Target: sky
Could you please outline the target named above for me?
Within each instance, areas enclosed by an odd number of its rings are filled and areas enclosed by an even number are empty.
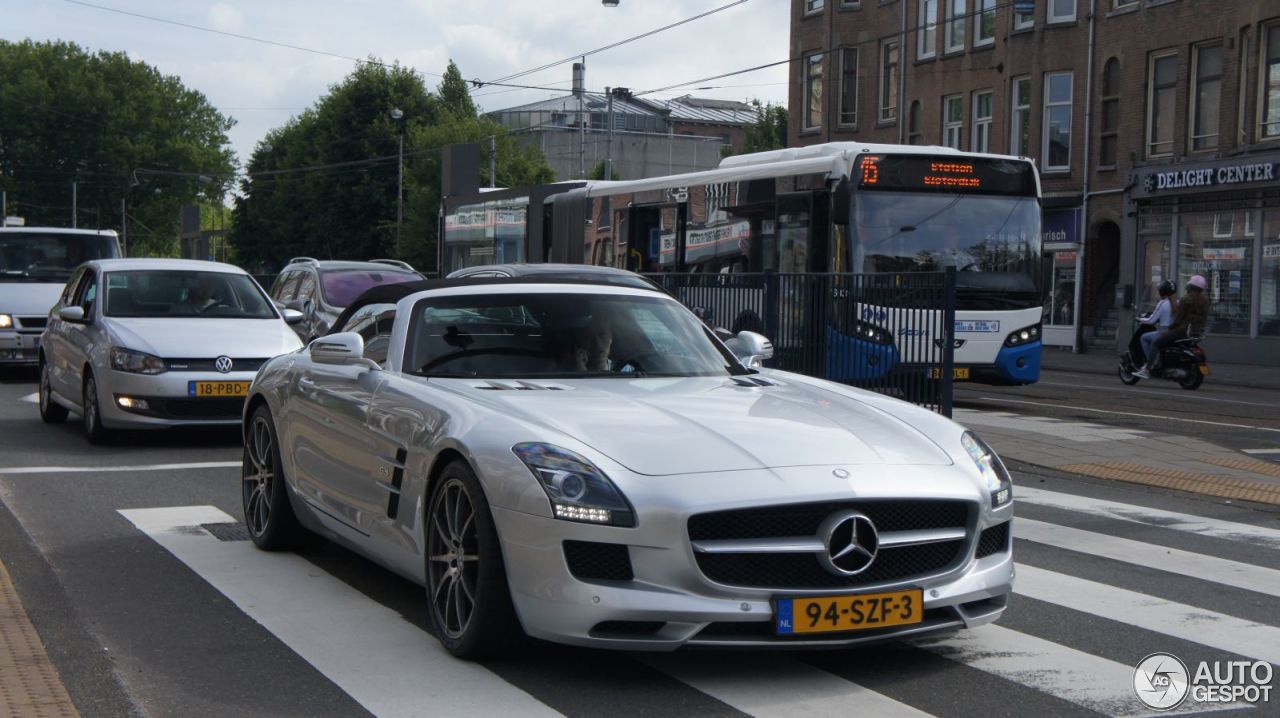
[[[0,39],[69,40],[91,50],[122,51],[181,79],[185,86],[203,92],[215,107],[238,122],[229,134],[237,159],[244,164],[264,134],[313,104],[355,67],[353,60],[285,48],[138,17],[142,15],[352,58],[373,57],[415,68],[433,90],[451,58],[466,79],[491,80],[579,54],[721,7],[737,0],[621,0],[618,8],[606,8],[597,0],[107,0],[0,0]],[[712,15],[587,58],[586,89],[603,91],[604,86],[654,89],[787,59],[790,0],[748,0]],[[786,65],[651,95],[665,100],[680,95],[786,103]],[[486,112],[566,94],[571,83],[571,65],[567,63],[511,82],[564,89],[560,91],[483,87],[471,90],[477,104]]]

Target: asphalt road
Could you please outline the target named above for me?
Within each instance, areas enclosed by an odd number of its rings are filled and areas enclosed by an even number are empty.
[[[110,447],[91,447],[74,420],[63,426],[43,425],[33,401],[33,374],[0,377],[0,546],[26,606],[83,715],[219,716],[492,715],[932,715],[947,716],[1149,714],[1133,693],[1134,665],[1150,653],[1167,650],[1194,670],[1199,661],[1260,659],[1280,666],[1280,515],[1162,491],[1079,479],[1032,467],[1014,466],[1019,498],[1015,548],[1019,571],[1015,600],[998,625],[950,636],[840,652],[627,654],[535,645],[519,657],[475,666],[445,657],[429,634],[421,589],[327,543],[300,555],[260,553],[228,527],[241,515],[237,465],[241,452],[235,432],[178,432],[127,435]],[[1041,385],[1016,389],[962,388],[956,395],[968,405],[1018,411],[1148,428],[1171,425],[1211,440],[1274,441],[1280,420],[1274,397],[1207,384],[1193,401],[1176,386],[1130,389],[1077,375],[1049,375]],[[1193,424],[1173,419],[1243,424],[1253,429]],[[1274,715],[1279,695],[1269,705],[1245,707]]]

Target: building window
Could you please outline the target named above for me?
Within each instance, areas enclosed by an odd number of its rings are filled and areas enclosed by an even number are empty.
[[[967,0],[944,0],[946,11],[946,19],[944,35],[945,52],[960,51],[964,49],[965,35],[965,24],[967,9]]]
[[[992,104],[993,93],[989,90],[974,93],[972,114],[973,134],[970,151],[986,153],[991,151]]]
[[[974,46],[984,46],[994,43],[996,18],[996,0],[977,0],[978,15],[975,25],[975,33]]]
[[[1070,170],[1072,114],[1073,75],[1070,71],[1045,74],[1042,158],[1045,170]]]
[[[1101,100],[1101,126],[1098,165],[1106,167],[1115,167],[1117,159],[1119,103],[1120,67],[1118,59],[1113,57],[1106,62],[1103,70]]]
[[[943,145],[956,149],[962,149],[963,123],[963,97],[958,95],[943,97],[943,108],[942,129]]]
[[[882,123],[897,120],[899,55],[899,45],[897,41],[890,41],[881,46],[881,64],[879,98],[879,119]]]
[[[807,56],[804,64],[805,70],[805,85],[804,112],[802,129],[815,129],[821,127],[823,115],[823,53],[819,52]]]
[[[1193,83],[1191,94],[1191,149],[1195,151],[1216,149],[1219,144],[1219,123],[1223,60],[1223,49],[1221,45],[1195,47],[1194,66],[1192,71]]]
[[[1274,25],[1266,28],[1264,54],[1264,70],[1261,74],[1261,81],[1263,96],[1260,111],[1262,115],[1261,136],[1263,140],[1280,138],[1280,25]]]
[[[921,111],[921,104],[919,100],[914,100],[909,107],[908,120],[908,144],[915,145],[919,145],[923,144],[920,119]]]
[[[938,13],[938,0],[919,0],[919,4],[918,51],[918,59],[933,58],[936,54],[936,48]]]
[[[1012,14],[1014,30],[1023,30],[1033,28],[1035,23],[1035,14],[1034,9],[1027,11],[1020,10],[1015,6]]]
[[[1149,63],[1147,110],[1148,114],[1147,135],[1147,157],[1155,157],[1172,154],[1174,147],[1174,124],[1176,103],[1177,55],[1167,54],[1152,56]]]
[[[843,126],[852,126],[857,124],[857,86],[858,64],[858,48],[841,48],[841,74],[840,97],[839,124]]]
[[[821,12],[824,8],[825,4],[825,0],[805,0],[805,13],[808,14]]]
[[[845,9],[854,8],[859,8],[861,3],[860,0],[841,0],[840,7]]]
[[[1076,18],[1076,0],[1048,0],[1048,23],[1074,21]]]
[[[1114,8],[1119,9],[1135,5],[1137,6],[1138,0],[1114,0]]]
[[[1031,104],[1031,81],[1029,76],[1012,79],[1011,101],[1010,144],[1010,153],[1017,156],[1030,156]]]

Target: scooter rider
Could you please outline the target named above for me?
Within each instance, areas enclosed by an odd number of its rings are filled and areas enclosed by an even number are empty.
[[[1165,280],[1158,286],[1158,293],[1161,298],[1150,315],[1141,319],[1142,323],[1155,328],[1144,333],[1139,338],[1143,357],[1145,358],[1144,364],[1150,364],[1152,355],[1152,344],[1163,334],[1168,332],[1173,322],[1173,314],[1176,301],[1176,285],[1171,281]]]
[[[1152,350],[1147,357],[1147,365],[1135,372],[1134,376],[1141,378],[1149,378],[1151,371],[1158,368],[1161,354],[1164,348],[1179,340],[1187,338],[1191,332],[1200,333],[1204,330],[1210,309],[1210,304],[1205,292],[1208,283],[1202,275],[1193,275],[1188,282],[1186,294],[1178,304],[1170,330],[1160,335],[1154,342]]]

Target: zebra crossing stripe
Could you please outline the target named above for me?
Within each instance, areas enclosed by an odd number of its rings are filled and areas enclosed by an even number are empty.
[[[1280,665],[1280,628],[1258,623],[1144,594],[1019,563],[1015,585],[1015,593],[1219,649],[1245,657]]]
[[[847,718],[855,705],[857,714],[889,718],[919,718],[930,715],[875,691],[785,656],[752,652],[747,655],[718,655],[713,662],[704,655],[676,654],[642,659],[647,664],[728,705],[758,718]]]
[[[1280,571],[1259,566],[1200,554],[1019,517],[1013,523],[1014,537],[1025,540],[1181,575],[1280,597]]]
[[[212,506],[122,510],[118,512],[206,581],[369,711],[383,718],[423,716],[425,705],[431,715],[560,716],[557,712],[478,664],[456,660],[445,652],[434,638],[396,613],[292,553],[263,553],[247,541],[222,542],[198,527],[204,524],[234,523],[233,517]]]
[[[1144,714],[1132,691],[1134,666],[1126,665],[991,623],[972,630],[959,632],[946,637],[913,639],[912,644],[965,665],[1046,693],[1108,716],[1127,716]],[[1162,715],[1209,710],[1214,708],[1188,701],[1176,710]],[[1250,704],[1221,706],[1221,710],[1249,708]]]
[[[1198,516],[1095,498],[1028,487],[1018,486],[1014,488],[1016,501],[1037,505],[1063,509],[1135,523],[1193,533],[1205,536],[1252,544],[1260,544],[1272,548],[1280,549],[1280,530],[1247,524]]]

